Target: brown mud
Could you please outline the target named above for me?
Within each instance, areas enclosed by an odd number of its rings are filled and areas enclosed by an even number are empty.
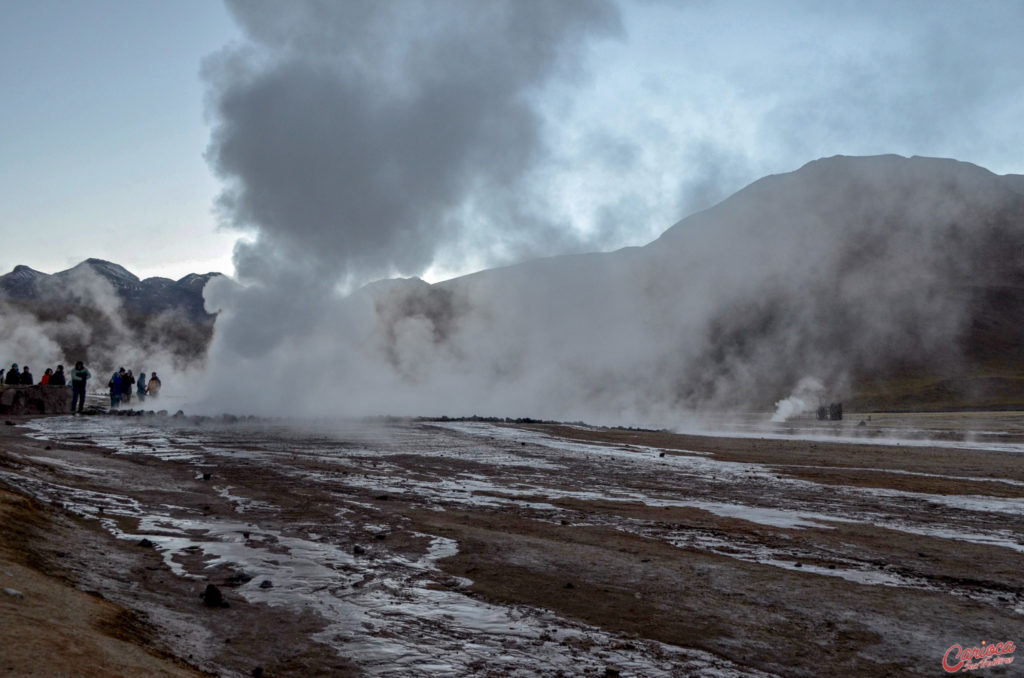
[[[849,676],[944,675],[940,662],[949,646],[1024,640],[1024,456],[1006,449],[690,435],[579,426],[409,422],[354,422],[299,430],[291,426],[111,417],[63,417],[0,427],[0,583],[24,596],[0,595],[1,640],[0,669],[14,675],[176,675],[275,676],[344,675],[712,675]],[[228,606],[207,606],[199,596],[209,583],[219,587]],[[987,676],[1017,675],[1015,664],[981,670]]]

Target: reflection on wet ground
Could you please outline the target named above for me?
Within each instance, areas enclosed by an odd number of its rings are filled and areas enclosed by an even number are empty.
[[[286,423],[226,426],[115,417],[57,417],[31,421],[35,437],[63,445],[32,472],[1,472],[0,478],[79,515],[98,520],[117,538],[154,542],[168,568],[180,577],[204,579],[209,571],[228,569],[248,577],[235,591],[250,603],[314,611],[326,624],[315,637],[372,675],[575,675],[621,668],[623,675],[765,675],[701,651],[612,634],[538,608],[492,605],[469,592],[470,580],[446,576],[437,563],[460,549],[452,539],[420,532],[381,502],[434,511],[497,509],[556,524],[599,525],[688,549],[799,572],[805,577],[834,577],[862,585],[937,591],[985,603],[1006,601],[1007,591],[960,584],[879,565],[876,556],[839,537],[794,538],[803,533],[824,534],[851,527],[939,538],[961,547],[974,544],[1024,553],[1024,501],[1017,497],[919,493],[886,488],[825,485],[787,475],[782,466],[716,460],[705,451],[582,442],[537,431],[478,422],[347,422],[308,431]],[[193,484],[208,486],[224,510],[195,506],[193,486],[161,482],[161,466],[187,470]],[[639,509],[692,510],[707,516],[707,529],[682,529],[644,515]],[[114,458],[147,458],[146,477],[124,477],[98,449],[114,450]],[[1018,594],[1009,607],[1024,616],[1024,599]],[[722,530],[718,525],[750,525],[750,530]],[[988,479],[1020,488],[1021,480]],[[1017,443],[991,442],[999,452]],[[973,441],[973,450],[985,450],[986,442]],[[917,474],[955,480],[958,476]],[[580,511],[595,504],[601,511]]]

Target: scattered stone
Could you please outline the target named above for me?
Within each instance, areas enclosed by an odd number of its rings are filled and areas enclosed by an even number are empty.
[[[15,424],[15,422],[9,420],[5,420],[5,424],[9,426],[14,426]]]
[[[389,495],[385,494],[380,495],[373,497],[378,500],[385,501],[389,500]]]
[[[387,536],[385,533],[378,533],[374,535],[374,539],[379,540],[385,540]]]
[[[830,564],[827,569],[834,570],[836,569],[836,566],[834,564]]]
[[[359,545],[355,545],[353,548],[353,554],[357,555],[361,555],[365,553],[365,549]]]
[[[264,580],[259,584],[259,588],[264,589],[268,589],[273,587],[273,584],[271,580]]]
[[[3,593],[8,596],[15,598],[24,598],[24,594],[17,590],[10,588],[3,588]]]
[[[52,447],[49,445],[47,445],[43,448],[46,450],[52,450]]]
[[[244,572],[238,572],[225,579],[225,585],[234,587],[251,581],[253,577]]]
[[[246,531],[243,531],[242,534],[243,538],[247,540],[250,538],[250,532]]]
[[[802,568],[802,563],[798,562],[796,562],[795,565],[796,568]]]
[[[659,454],[659,458],[661,458],[665,457],[665,452],[660,452]]]
[[[567,589],[574,589],[574,584],[571,582],[569,582],[565,584],[564,588]]]
[[[225,608],[229,606],[218,587],[212,584],[208,584],[201,595],[205,605],[209,607],[220,608]]]
[[[261,678],[264,674],[264,670],[261,666],[257,666],[252,670],[251,675],[255,678]]]
[[[156,545],[153,542],[146,538],[142,538],[138,543],[138,546],[145,548],[152,548]]]
[[[203,473],[201,478],[205,481],[209,481],[212,477],[211,473]]]
[[[606,678],[616,678],[621,676],[621,668],[614,666],[607,666],[604,674]]]

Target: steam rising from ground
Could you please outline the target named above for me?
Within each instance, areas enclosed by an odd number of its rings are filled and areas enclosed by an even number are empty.
[[[136,377],[143,369],[148,374],[157,371],[166,383],[165,397],[188,393],[188,385],[202,368],[195,359],[202,353],[201,346],[205,338],[195,335],[194,323],[184,318],[177,309],[170,309],[156,316],[136,316],[126,311],[113,285],[88,265],[80,265],[63,273],[60,281],[43,281],[40,294],[31,301],[0,298],[0,361],[0,368],[9,369],[12,363],[30,367],[35,383],[39,382],[46,368],[63,364],[70,385],[70,372],[76,361],[82,360],[90,370],[92,378],[88,386],[90,391],[105,391],[107,380],[118,367],[133,370]],[[192,351],[182,351],[187,344]]]
[[[774,422],[782,422],[799,415],[814,410],[825,393],[825,387],[820,381],[813,377],[804,377],[798,384],[792,395],[776,403],[776,410],[771,419]]]
[[[550,259],[477,274],[431,286],[414,278],[356,286],[381,276],[421,274],[450,243],[489,241],[492,261],[520,260],[530,253],[579,251],[586,242],[554,218],[536,181],[548,155],[540,94],[581,76],[581,54],[593,39],[616,34],[620,21],[611,6],[598,2],[408,2],[228,3],[249,40],[207,63],[214,131],[207,157],[227,186],[219,204],[227,221],[254,234],[235,251],[238,280],[216,279],[206,287],[207,310],[219,312],[204,406],[211,411],[311,414],[483,414],[665,423],[686,410],[771,404],[810,373],[831,393],[841,394],[853,374],[941,358],[956,362],[968,304],[967,282],[1003,244],[1023,245],[1019,224],[1004,217],[1020,206],[1020,186],[960,163],[891,157],[821,161],[794,173],[760,181],[720,205],[683,221],[649,247]],[[783,410],[806,405],[796,393]]]

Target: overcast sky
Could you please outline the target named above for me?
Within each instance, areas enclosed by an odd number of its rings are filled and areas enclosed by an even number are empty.
[[[684,215],[708,206],[766,173],[790,171],[819,156],[889,153],[954,157],[1003,173],[1024,173],[1024,40],[1024,2],[636,2],[617,3],[617,15],[588,20],[590,33],[569,43],[577,58],[554,62],[566,71],[509,87],[511,106],[525,95],[536,126],[529,159],[516,166],[516,182],[547,210],[545,237],[496,240],[470,208],[442,217],[466,222],[437,232],[452,239],[392,272],[436,278],[539,254],[646,243]],[[259,48],[277,9],[233,12],[211,0],[0,1],[0,230],[5,272],[18,263],[51,273],[91,256],[117,261],[141,277],[232,270],[232,248],[240,233],[217,225],[227,218],[213,206],[235,170],[222,166],[216,176],[208,160],[212,129],[229,114],[205,109],[216,89],[211,71],[225,66],[224,49]],[[377,59],[373,44],[351,49],[362,59]],[[319,133],[342,138],[347,128],[340,123]],[[550,224],[560,225],[568,237],[550,237]],[[339,32],[335,40],[359,40]]]

